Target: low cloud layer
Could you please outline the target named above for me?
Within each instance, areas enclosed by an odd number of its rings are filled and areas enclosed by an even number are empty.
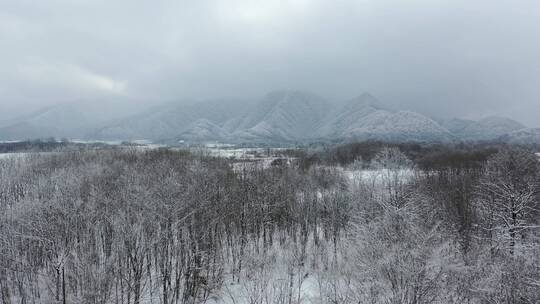
[[[540,39],[540,2],[531,0],[516,1],[490,0],[405,1],[397,0],[237,0],[157,1],[105,0],[3,1],[0,16],[0,104],[4,116],[20,108],[31,108],[71,100],[132,100],[137,103],[173,99],[226,97],[255,98],[273,89],[290,88],[312,91],[334,100],[345,99],[368,91],[390,104],[439,116],[481,117],[487,115],[506,115],[532,126],[540,126]]]

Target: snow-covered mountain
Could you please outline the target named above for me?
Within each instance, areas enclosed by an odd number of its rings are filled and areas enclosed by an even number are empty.
[[[0,122],[0,140],[18,140],[44,138],[52,137],[61,138],[81,139],[85,138],[87,134],[94,133],[97,128],[109,121],[117,121],[123,117],[128,117],[140,112],[143,107],[137,102],[121,99],[116,100],[101,100],[97,101],[87,100],[81,100],[59,103],[53,106],[45,107],[33,112],[14,117],[10,117]]]
[[[293,142],[319,140],[378,140],[408,142],[447,142],[457,140],[500,140],[521,142],[537,140],[537,129],[527,129],[521,124],[505,117],[488,117],[478,121],[462,119],[455,119],[439,122],[417,112],[390,109],[367,92],[344,103],[331,102],[311,93],[292,90],[273,91],[256,102],[229,100],[217,100],[202,102],[178,102],[161,105],[121,118],[113,118],[106,122],[97,118],[107,116],[71,104],[52,107],[0,124],[0,140],[12,140],[34,138],[61,137],[111,140],[128,140],[145,139],[155,141],[176,142],[180,141],[191,142],[217,141],[234,143],[251,142]]]
[[[418,113],[407,111],[399,111],[394,113],[377,113],[377,115],[370,115],[364,124],[360,125],[356,124],[342,133],[342,137],[346,138],[367,139],[374,139],[390,141],[409,142],[407,141],[420,142],[447,142],[453,139],[452,134],[433,120],[425,116]]]
[[[59,138],[66,137],[73,137],[81,134],[83,130],[87,130],[91,124],[86,114],[75,106],[67,104],[45,108],[27,115],[6,121],[0,127],[0,140],[12,140],[29,139],[49,137],[55,137]]]
[[[201,118],[190,124],[186,129],[177,136],[178,141],[182,140],[187,141],[220,141],[229,136],[229,134],[226,130],[210,121],[207,119]]]
[[[449,120],[445,120],[440,123],[441,125],[442,126],[452,133],[457,135],[463,133],[465,129],[466,129],[477,122],[476,121],[467,119],[455,118]]]
[[[230,139],[234,141],[243,140],[267,140],[290,141],[308,139],[317,137],[316,130],[322,127],[328,116],[328,112],[330,108],[330,104],[322,98],[312,94],[298,91],[276,91],[266,95],[261,102],[259,102],[255,108],[242,119],[236,128],[231,134]]]
[[[513,144],[540,144],[540,128],[527,128],[515,131],[514,131],[500,137],[499,140],[505,142]]]
[[[346,103],[342,109],[321,129],[321,137],[348,138],[352,138],[360,140],[371,139],[375,139],[391,141],[450,141],[453,137],[450,132],[433,120],[421,114],[409,111],[394,111],[384,106],[374,97],[366,93]]]
[[[223,100],[217,100],[205,102],[186,104],[186,102],[180,103],[170,103],[160,106],[154,107],[139,114],[105,125],[89,136],[101,139],[150,139],[154,140],[163,139],[173,139],[186,132],[191,139],[197,137],[196,132],[207,128],[209,123],[221,126],[238,115],[242,108],[237,103]],[[209,135],[207,130],[200,135],[205,138]],[[201,124],[207,124],[206,128]]]
[[[494,140],[506,134],[526,128],[525,126],[518,122],[508,118],[495,116],[490,116],[478,121],[457,119],[450,120],[442,125],[446,128],[461,140]]]
[[[376,116],[382,113],[386,113],[387,109],[379,103],[377,99],[368,93],[365,93],[349,101],[335,113],[325,125],[321,128],[320,132],[322,136],[338,136],[345,132],[350,128],[356,124],[361,123],[366,120],[366,117],[370,116]]]

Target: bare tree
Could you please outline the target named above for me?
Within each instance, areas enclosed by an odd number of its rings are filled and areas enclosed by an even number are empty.
[[[540,188],[540,168],[538,160],[535,154],[529,151],[520,149],[503,149],[488,160],[478,186],[476,206],[482,220],[481,226],[487,234],[494,247],[500,245],[501,240],[504,248],[508,248],[511,254],[515,254],[517,243],[521,240],[526,240],[528,235],[532,228],[538,228],[537,223],[540,206],[539,200]]]
[[[401,199],[410,176],[412,168],[412,163],[405,154],[395,147],[386,147],[377,153],[372,161],[371,167],[377,171],[376,176],[380,181],[380,185],[385,191],[386,195],[382,199],[388,200],[388,203],[395,205],[399,205],[403,203]]]

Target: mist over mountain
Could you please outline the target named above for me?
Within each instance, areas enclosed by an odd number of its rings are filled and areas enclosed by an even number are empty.
[[[175,137],[194,125],[192,124],[201,119],[205,119],[218,125],[222,125],[243,111],[243,107],[238,103],[233,101],[219,100],[213,100],[196,103],[169,103],[151,108],[135,115],[116,121],[112,121],[102,126],[93,132],[86,134],[86,137],[101,139],[123,139],[127,140],[136,139],[170,139]]]
[[[501,141],[512,144],[529,144],[533,143],[540,144],[540,128],[525,128],[520,130],[514,131],[504,135],[499,138]]]
[[[452,135],[433,120],[425,116],[418,113],[407,111],[393,111],[383,105],[374,97],[367,93],[364,94],[347,102],[339,111],[324,127],[321,133],[321,137],[352,138],[360,140],[373,139],[391,141],[448,141],[452,139]]]
[[[131,117],[139,113],[146,108],[143,104],[133,100],[128,101],[124,100],[103,100],[97,101],[87,100],[79,101],[63,102],[54,105],[43,107],[37,110],[17,115],[13,115],[0,121],[0,140],[18,140],[44,138],[50,137],[76,139],[80,139],[89,137],[102,126],[118,121],[124,118]]]
[[[5,121],[0,124],[0,139],[7,140],[34,139],[34,138],[55,137],[59,138],[66,137],[76,137],[92,128],[92,123],[84,112],[73,105],[58,105],[60,106],[47,107],[33,113]]]
[[[218,99],[199,102],[171,102],[149,108],[131,115],[119,116],[104,121],[101,114],[73,104],[62,104],[0,123],[0,140],[16,140],[48,137],[101,140],[131,140],[144,139],[171,143],[180,142],[204,142],[213,141],[233,143],[274,143],[279,142],[288,143],[324,140],[377,140],[401,142],[436,142],[504,140],[519,137],[519,141],[536,140],[533,129],[521,132],[526,126],[509,118],[494,116],[486,117],[477,121],[456,118],[439,122],[423,114],[405,109],[396,109],[385,104],[368,92],[346,101],[330,100],[309,92],[294,90],[272,91],[256,101],[242,100]]]
[[[242,122],[231,135],[231,139],[234,138],[249,140],[257,140],[261,139],[294,141],[295,140],[311,139],[317,137],[317,130],[321,128],[326,121],[331,106],[330,103],[321,97],[308,93],[297,91],[276,91],[268,94],[258,103],[252,111],[245,116]]]
[[[526,128],[523,124],[508,118],[495,116],[490,116],[477,121],[458,119],[452,119],[443,124],[448,130],[460,138],[466,140],[491,140],[512,132]]]

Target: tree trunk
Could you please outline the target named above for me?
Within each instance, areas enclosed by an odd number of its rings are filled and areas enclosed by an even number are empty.
[[[65,270],[63,266],[62,268],[62,290],[63,304],[66,304],[66,293],[65,276]]]
[[[60,301],[61,286],[60,275],[60,267],[56,267],[56,295],[55,299],[58,304]]]

